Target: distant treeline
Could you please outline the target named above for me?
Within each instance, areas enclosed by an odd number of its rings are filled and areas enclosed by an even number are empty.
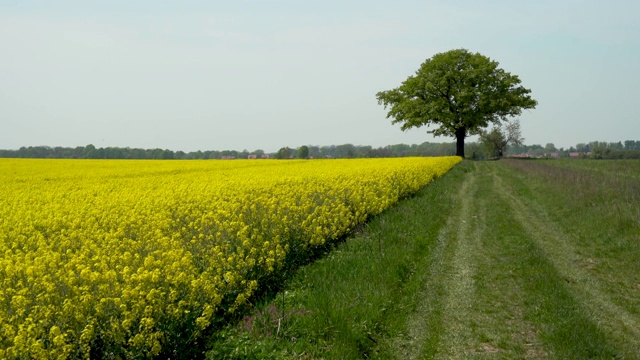
[[[300,148],[294,148],[284,147],[274,153],[266,153],[262,150],[248,151],[225,150],[221,151],[216,150],[188,152],[163,149],[151,149],[110,147],[98,148],[91,144],[86,146],[68,147],[32,146],[21,148],[17,150],[0,150],[0,157],[9,158],[65,158],[88,159],[240,159],[254,155],[258,158],[266,157],[275,158],[297,158],[300,154]],[[349,144],[325,146],[305,146],[305,157],[314,158],[356,158],[379,157],[434,156],[445,156],[454,155],[456,151],[455,142],[435,143],[425,142],[418,145],[399,144],[382,147],[363,146]],[[531,145],[511,146],[504,155],[510,156],[526,154],[532,157],[580,157],[610,159],[634,158],[640,160],[640,141],[627,140],[623,142],[614,142],[610,143],[594,141],[589,143],[580,143],[569,148],[557,148],[551,143],[544,145]],[[470,142],[465,145],[465,152],[469,158],[484,158],[484,152],[482,144],[474,142]]]
[[[538,145],[533,145],[511,146],[506,154],[513,155],[527,154],[533,157],[558,157],[556,158],[571,157],[589,158],[600,159],[640,159],[640,141],[627,140],[616,142],[606,142],[594,141],[587,143],[579,143],[568,148],[556,148],[553,143],[549,143],[544,146]]]
[[[193,152],[175,151],[164,149],[152,149],[109,147],[97,148],[92,144],[73,148],[67,147],[34,146],[22,147],[17,150],[0,150],[0,157],[11,158],[65,158],[88,159],[215,159],[246,158],[250,155],[255,155],[260,159],[264,154],[272,158],[278,158],[283,152],[287,154],[286,158],[295,158],[297,154],[296,150],[285,147],[275,153],[266,153],[262,150],[249,151],[245,150],[241,151],[230,150],[216,151],[197,151]],[[314,158],[342,158],[375,157],[431,156],[455,155],[455,143],[425,143],[418,145],[399,144],[376,148],[369,146],[360,146],[349,144],[325,146],[308,146],[308,156]]]
[[[174,151],[160,148],[152,149],[111,147],[97,148],[92,144],[85,146],[79,146],[74,148],[66,147],[32,146],[26,147],[22,147],[17,150],[0,150],[0,157],[25,158],[60,158],[83,159],[209,159],[220,158],[224,155],[230,156],[244,154],[248,155],[248,152],[226,151],[198,151],[194,152]]]

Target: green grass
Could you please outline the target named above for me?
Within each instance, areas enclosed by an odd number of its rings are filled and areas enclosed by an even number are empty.
[[[371,220],[368,224],[314,262],[302,267],[281,282],[282,292],[256,301],[253,311],[211,338],[209,358],[393,359],[464,358],[639,358],[640,340],[640,205],[639,192],[640,162],[631,162],[620,168],[617,161],[502,161],[492,162],[463,162],[414,196]]]

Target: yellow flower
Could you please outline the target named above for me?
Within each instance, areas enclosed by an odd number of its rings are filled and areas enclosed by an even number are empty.
[[[23,353],[28,350],[37,357],[66,358],[73,354],[89,357],[91,345],[98,336],[127,351],[126,357],[147,357],[159,354],[168,335],[156,329],[191,328],[194,334],[180,334],[187,338],[197,335],[209,325],[215,313],[235,310],[247,303],[258,285],[258,279],[282,268],[291,249],[318,246],[337,238],[443,174],[461,160],[456,157],[430,158],[236,162],[214,161],[115,161],[0,159],[0,275],[3,291],[0,295],[0,332],[8,347],[0,350],[0,357]],[[223,305],[229,297],[235,299],[231,305]]]

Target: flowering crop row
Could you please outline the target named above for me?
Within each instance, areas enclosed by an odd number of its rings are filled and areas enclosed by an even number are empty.
[[[125,358],[155,356],[181,342],[194,340],[222,314],[235,311],[246,303],[262,279],[281,268],[291,249],[320,245],[342,236],[356,225],[379,213],[402,197],[414,192],[447,171],[461,159],[455,157],[435,158],[289,161],[170,161],[0,160],[0,284],[0,358],[86,358],[100,355]]]

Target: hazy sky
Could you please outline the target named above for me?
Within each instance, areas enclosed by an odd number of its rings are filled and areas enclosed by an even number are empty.
[[[276,1],[162,1],[156,0],[70,1],[0,0],[0,149],[16,149],[22,146],[105,146],[156,148],[187,151],[235,149],[275,151],[283,146],[346,144],[381,146],[392,144],[454,141],[446,137],[433,138],[424,128],[403,132],[390,122],[383,107],[377,104],[375,93],[396,87],[434,54],[458,48],[479,52],[499,62],[502,68],[518,76],[539,102],[537,109],[527,111],[520,117],[525,143],[568,147],[580,142],[640,140],[640,23],[640,1],[501,0],[483,1]]]

